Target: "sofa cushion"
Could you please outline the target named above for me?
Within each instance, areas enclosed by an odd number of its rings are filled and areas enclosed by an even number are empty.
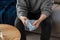
[[[60,0],[54,0],[55,3],[60,3]]]
[[[54,4],[52,8],[53,10],[52,18],[53,22],[52,33],[52,35],[59,37],[60,37],[60,5],[58,4]]]
[[[58,4],[54,4],[52,7],[53,12],[52,16],[52,20],[56,22],[59,22],[60,20],[60,5]]]

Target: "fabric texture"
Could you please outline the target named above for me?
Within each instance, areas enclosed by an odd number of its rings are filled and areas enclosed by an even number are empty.
[[[16,0],[0,0],[0,23],[6,24],[10,24],[13,25],[14,23],[14,21],[16,17]]]
[[[30,12],[34,12],[37,11],[39,9],[41,10],[41,13],[43,13],[44,12],[44,14],[48,16],[52,14],[52,9],[51,9],[54,2],[53,2],[53,0],[17,0],[17,5],[16,5],[16,8],[17,8],[17,15],[19,18],[20,16],[27,16],[28,10],[31,9]],[[29,6],[29,5],[31,5]],[[30,2],[29,1],[30,1]],[[31,7],[30,6],[31,6]]]

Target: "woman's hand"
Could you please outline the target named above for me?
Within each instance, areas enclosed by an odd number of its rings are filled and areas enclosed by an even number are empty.
[[[41,15],[38,20],[37,20],[32,24],[37,28],[38,28],[41,22],[45,20],[48,16],[44,15],[46,14],[41,14]]]
[[[36,20],[33,24],[33,27],[34,25],[37,29],[38,28],[40,24],[40,20]]]
[[[28,20],[28,18],[24,16],[20,16],[20,19],[24,25],[25,27],[26,23],[26,20]]]

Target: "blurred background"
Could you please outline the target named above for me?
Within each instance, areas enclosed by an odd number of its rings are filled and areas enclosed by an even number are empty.
[[[0,0],[0,24],[7,24],[14,25],[14,23],[16,16],[16,0]],[[53,11],[52,18],[53,23],[52,28],[50,40],[60,40],[60,0],[54,0],[54,5],[52,7]],[[31,32],[27,31],[27,40],[40,40],[40,32],[41,34],[40,30],[41,31],[39,27],[37,30]]]

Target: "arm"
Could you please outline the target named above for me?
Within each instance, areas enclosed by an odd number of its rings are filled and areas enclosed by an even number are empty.
[[[42,2],[41,7],[41,14],[40,18],[33,23],[33,25],[37,28],[38,28],[40,23],[52,14],[52,10],[53,0],[42,0],[41,4]]]
[[[25,21],[27,20],[27,16],[26,18],[27,14],[27,10],[26,3],[24,0],[17,0],[16,9],[17,7],[17,17],[21,20],[24,25],[25,25]]]
[[[24,0],[17,0],[16,8],[17,10],[17,15],[20,20],[21,15],[22,16],[26,17],[27,15],[27,9],[26,4]]]
[[[41,11],[41,15],[39,19],[40,21],[41,22],[51,15],[52,14],[52,10],[53,0],[44,0],[43,2],[42,0]]]

